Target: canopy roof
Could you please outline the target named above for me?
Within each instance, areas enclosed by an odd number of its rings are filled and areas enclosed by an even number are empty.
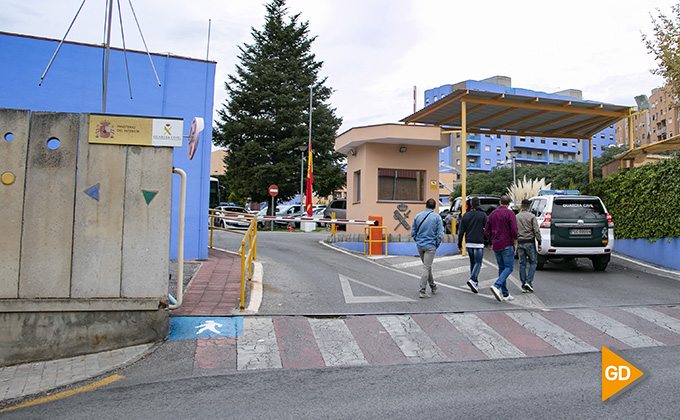
[[[613,105],[573,99],[566,97],[547,94],[543,97],[532,96],[465,89],[455,89],[452,93],[400,121],[408,124],[415,123],[458,128],[462,127],[462,105],[466,103],[466,132],[472,133],[588,139],[603,129],[630,115],[632,111],[630,107]]]
[[[614,156],[612,160],[621,160],[641,162],[645,160],[646,156],[651,154],[671,151],[680,150],[680,135],[676,135],[676,136],[647,145],[629,150],[618,155]]]

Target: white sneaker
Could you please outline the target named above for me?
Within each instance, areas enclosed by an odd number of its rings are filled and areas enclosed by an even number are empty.
[[[501,299],[504,301],[513,301],[514,299],[514,297],[510,295],[506,296]]]
[[[500,290],[496,287],[492,285],[490,288],[494,296],[498,301],[502,301],[502,294]]]
[[[471,280],[468,280],[467,283],[468,287],[470,288],[473,293],[477,294],[478,292],[478,288],[476,283]]]

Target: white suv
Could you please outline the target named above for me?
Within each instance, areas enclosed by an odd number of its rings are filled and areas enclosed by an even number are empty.
[[[545,263],[550,259],[560,258],[564,259],[583,258],[589,258],[597,272],[605,270],[610,260],[614,244],[613,222],[603,203],[599,197],[579,195],[578,191],[551,191],[541,191],[539,195],[530,199],[531,203],[530,211],[536,215],[542,239],[542,249],[539,253],[537,268],[542,269]]]

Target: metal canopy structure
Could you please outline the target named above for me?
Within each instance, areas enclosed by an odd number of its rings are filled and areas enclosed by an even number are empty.
[[[492,134],[516,136],[564,138],[588,140],[590,161],[590,180],[593,180],[593,167],[592,136],[608,126],[614,124],[622,118],[630,118],[633,113],[632,107],[619,106],[567,98],[562,96],[545,94],[538,96],[518,95],[516,89],[508,88],[505,93],[458,88],[454,87],[452,93],[400,121],[409,124],[424,124],[450,128],[461,133],[461,156],[466,157],[467,133]],[[467,165],[463,164],[461,170],[461,178],[462,197],[466,197],[466,183]],[[632,139],[632,125],[629,123],[630,136]],[[461,210],[461,214],[465,214],[465,205]]]
[[[642,163],[649,154],[660,153],[680,150],[680,135],[676,135],[676,136],[647,145],[629,150],[613,157],[613,160],[627,161],[631,161],[631,167],[633,166],[632,162]]]
[[[631,114],[631,107],[576,100],[555,99],[553,95],[547,98],[461,89],[458,89],[435,103],[401,120],[408,124],[415,123],[457,128],[465,128],[466,132],[473,133],[530,136],[539,136],[576,139],[588,139],[606,127]]]

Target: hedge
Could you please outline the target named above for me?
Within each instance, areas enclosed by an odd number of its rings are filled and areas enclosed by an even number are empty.
[[[653,243],[662,238],[680,238],[680,157],[669,160],[664,160],[626,171],[620,171],[604,179],[594,182],[584,189],[583,193],[599,196],[605,204],[614,222],[615,237],[621,239],[646,239]]]

